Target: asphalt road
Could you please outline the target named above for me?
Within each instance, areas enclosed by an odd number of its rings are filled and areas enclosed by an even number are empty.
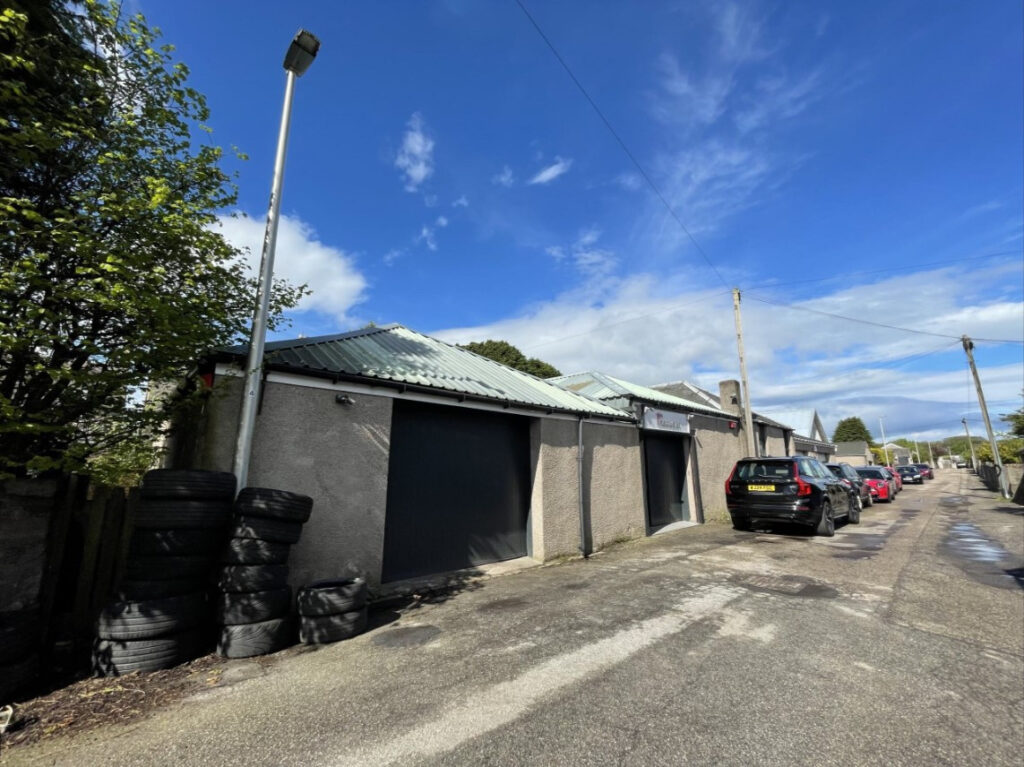
[[[923,487],[907,487],[894,503],[865,509],[860,525],[842,525],[831,540],[782,531],[742,533],[715,524],[657,536],[582,560],[474,582],[442,602],[378,617],[379,626],[359,638],[313,651],[286,650],[269,666],[240,660],[230,663],[223,684],[130,727],[113,728],[8,753],[11,764],[124,765],[620,765],[912,765],[1021,765],[1024,743],[1024,508],[1000,500],[966,473],[949,471]]]

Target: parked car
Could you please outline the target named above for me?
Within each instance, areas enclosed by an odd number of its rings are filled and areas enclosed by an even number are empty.
[[[964,460],[960,460],[955,463],[956,468],[967,468],[968,466],[968,462]]]
[[[893,483],[894,487],[894,495],[897,495],[903,488],[902,478],[892,465],[881,467],[887,472]]]
[[[916,465],[898,466],[897,468],[897,472],[903,482],[914,484],[924,484],[924,478]]]
[[[856,472],[850,464],[843,462],[839,463],[829,463],[825,466],[849,489],[851,497],[860,509],[871,505],[872,501],[871,493],[863,478]]]
[[[934,479],[934,475],[932,467],[925,463],[918,463],[912,465],[916,466],[924,479]]]
[[[894,487],[891,478],[883,467],[873,466],[861,466],[855,468],[855,471],[864,479],[870,490],[873,499],[879,501],[892,502],[894,495]]]
[[[725,483],[727,506],[735,528],[741,530],[749,529],[752,522],[769,521],[794,523],[813,528],[818,535],[833,537],[836,517],[845,517],[854,524],[859,522],[859,510],[849,502],[848,488],[817,460],[804,456],[779,458],[749,458],[738,461]]]

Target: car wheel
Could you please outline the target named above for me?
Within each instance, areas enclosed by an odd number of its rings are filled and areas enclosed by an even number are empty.
[[[832,537],[835,533],[835,525],[834,514],[831,503],[826,500],[822,502],[820,519],[816,530],[816,534],[826,537]]]
[[[863,504],[863,507],[866,508],[866,507],[870,507],[873,503],[874,502],[872,497],[869,492],[867,499]]]
[[[847,521],[851,524],[859,524],[860,520],[861,504],[861,500],[859,495],[855,498],[855,502],[851,504],[848,514]]]
[[[738,531],[748,531],[750,528],[750,523],[748,519],[741,517],[733,517],[732,521],[734,529]]]

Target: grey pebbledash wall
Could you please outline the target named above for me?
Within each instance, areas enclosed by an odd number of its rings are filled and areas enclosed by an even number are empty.
[[[314,499],[313,512],[290,556],[290,579],[293,586],[358,572],[367,574],[374,585],[378,584],[382,566],[392,399],[365,394],[352,397],[352,404],[341,406],[335,400],[335,391],[268,382],[254,435],[249,484],[307,494]],[[202,461],[203,468],[231,471],[243,380],[225,377],[218,382],[228,390],[212,401]]]
[[[314,511],[290,557],[292,586],[357,571],[365,574],[372,588],[379,587],[382,567],[393,398],[361,392],[351,394],[351,404],[341,405],[335,399],[340,390],[268,381],[255,431],[248,483],[307,494],[314,498]],[[581,545],[578,446],[578,418],[532,417],[530,431],[532,480],[529,531],[529,555],[540,562],[579,554]],[[632,424],[622,426],[586,421],[584,425],[584,518],[589,550],[596,550],[613,542],[646,534],[638,429]],[[240,378],[221,375],[207,408],[207,423],[195,467],[231,471],[243,385]]]

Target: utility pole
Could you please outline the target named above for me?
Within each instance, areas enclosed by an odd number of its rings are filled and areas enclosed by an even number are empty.
[[[914,443],[916,459],[915,463],[916,462],[921,462],[921,457],[918,444],[918,440],[914,439]]]
[[[962,421],[971,452],[972,464],[972,468],[977,469],[977,461],[973,444],[968,427],[966,416]]]
[[[885,457],[885,465],[888,466],[890,465],[890,461],[887,448],[887,444],[882,417],[879,417],[880,430],[882,435],[883,445],[883,449]]]
[[[929,450],[930,466],[935,467],[935,462],[932,450],[932,446],[930,440],[927,444],[928,450]]]
[[[742,383],[743,395],[741,404],[744,420],[744,428],[747,434],[748,455],[752,457],[758,456],[753,429],[750,392],[745,360],[742,332],[742,323],[740,311],[740,291],[737,287],[732,290],[738,352]]]
[[[1009,490],[1008,479],[1004,470],[993,430],[991,424],[980,380],[973,356],[974,343],[965,334],[961,339],[975,383],[982,415],[997,471],[1000,490],[1003,497],[1008,499],[1012,497]]]

